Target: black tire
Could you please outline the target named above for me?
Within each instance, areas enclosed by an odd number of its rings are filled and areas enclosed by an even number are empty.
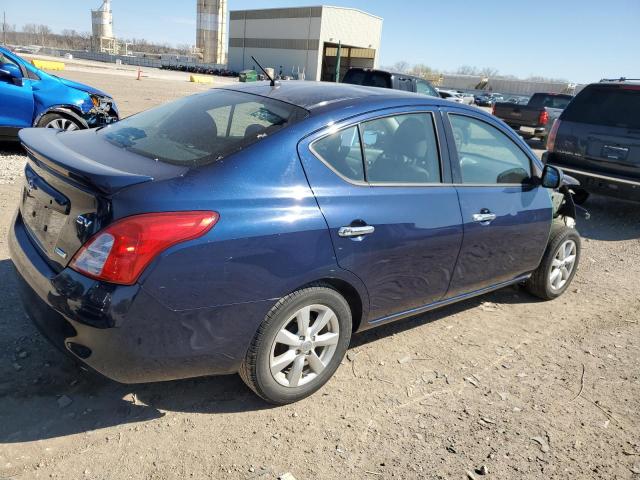
[[[66,116],[62,114],[54,113],[50,113],[42,116],[38,122],[37,127],[41,128],[45,128],[53,122],[59,121],[63,124],[68,125],[72,125],[76,128],[71,128],[71,130],[79,130],[85,128],[77,121],[69,116]],[[60,128],[64,130],[69,130],[69,128]]]
[[[338,292],[331,288],[323,285],[307,287],[296,291],[283,298],[272,308],[259,328],[250,346],[239,372],[242,379],[255,393],[268,402],[279,405],[293,403],[313,394],[327,382],[337,369],[344,357],[350,341],[352,329],[352,320],[351,313],[348,303]],[[328,307],[335,313],[339,327],[339,336],[335,351],[323,371],[308,383],[294,387],[281,385],[272,375],[270,367],[270,360],[271,350],[278,333],[290,320],[293,315],[301,309],[313,305],[320,305]]]
[[[552,228],[548,244],[540,264],[529,279],[525,282],[525,288],[533,295],[545,300],[552,300],[558,297],[564,293],[570,285],[578,268],[581,254],[581,241],[579,233],[575,229],[570,228],[563,224],[555,223]],[[553,261],[560,248],[567,240],[573,240],[576,246],[576,258],[569,276],[567,280],[562,287],[556,289],[551,284],[550,277]]]
[[[588,199],[590,195],[590,193],[589,192],[585,190],[580,188],[575,188],[577,189],[573,189],[573,195],[572,193],[573,200],[576,205],[583,205]]]

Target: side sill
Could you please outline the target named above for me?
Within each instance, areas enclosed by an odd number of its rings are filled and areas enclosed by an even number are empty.
[[[398,320],[417,315],[442,307],[465,300],[491,292],[508,286],[526,281],[531,275],[530,273],[508,281],[468,293],[442,300],[426,305],[367,322],[371,326],[376,326],[392,322]]]

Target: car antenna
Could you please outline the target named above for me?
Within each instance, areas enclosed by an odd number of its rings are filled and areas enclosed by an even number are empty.
[[[276,83],[273,77],[270,75],[269,74],[256,59],[253,55],[252,58],[255,63],[256,63],[270,81],[270,85],[271,87],[275,87],[276,85]]]

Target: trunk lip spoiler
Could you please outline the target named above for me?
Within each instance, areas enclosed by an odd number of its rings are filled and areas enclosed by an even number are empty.
[[[38,129],[22,129],[19,134],[22,145],[30,159],[40,166],[48,170],[55,175],[69,178],[78,183],[98,189],[102,193],[111,194],[130,186],[153,181],[154,177],[148,175],[123,171],[100,163],[67,147],[63,143],[55,141],[57,136],[60,132],[56,130]]]

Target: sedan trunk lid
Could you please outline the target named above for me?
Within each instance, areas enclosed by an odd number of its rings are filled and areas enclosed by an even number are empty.
[[[139,184],[183,175],[188,169],[153,161],[128,152],[105,141],[90,130],[70,133],[61,132],[51,129],[25,129],[20,132],[20,137],[29,158],[25,170],[25,181],[20,206],[20,214],[31,239],[51,266],[58,271],[66,267],[77,250],[95,233],[112,221],[116,215],[112,210],[111,197],[120,190]]]

